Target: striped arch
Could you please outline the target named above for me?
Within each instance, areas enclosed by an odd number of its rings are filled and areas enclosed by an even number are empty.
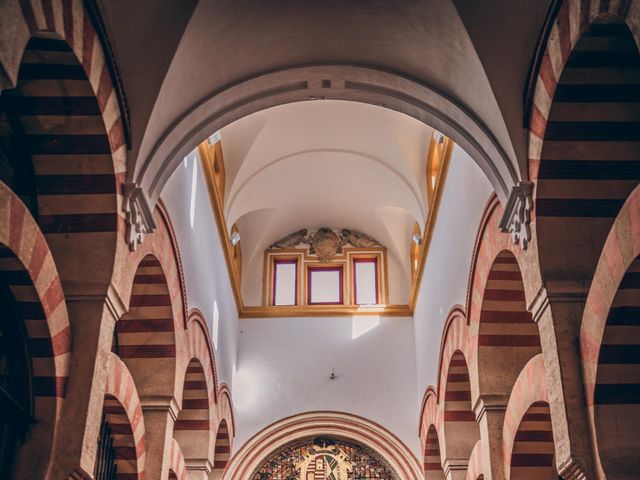
[[[466,480],[484,480],[484,470],[483,459],[482,442],[479,440],[475,445],[470,456],[469,463],[466,476]]]
[[[70,365],[71,347],[71,334],[65,300],[57,270],[45,238],[24,204],[4,183],[0,181],[0,281],[8,287],[16,304],[18,314],[23,319],[28,340],[28,349],[31,357],[32,385],[34,400],[34,414],[36,422],[31,429],[29,440],[19,453],[21,460],[17,463],[24,465],[27,460],[50,454],[50,448],[44,447],[52,445],[62,400],[65,396]],[[37,476],[37,472],[30,473]]]
[[[211,428],[211,417],[210,378],[206,375],[201,363],[197,358],[193,358],[188,365],[186,371],[182,396],[182,408],[174,424],[174,439],[180,444],[185,460],[210,458]]]
[[[146,454],[146,445],[144,421],[140,402],[134,381],[126,366],[115,354],[111,353],[109,357],[108,374],[103,411],[112,433],[118,480],[143,480]]]
[[[552,430],[545,370],[542,354],[538,354],[527,363],[515,382],[512,393],[507,406],[503,430],[503,454],[505,469],[505,478],[512,480],[526,480],[532,478],[543,480],[556,480],[558,475],[555,469],[554,456],[555,449]]]
[[[471,356],[471,344],[466,320],[463,310],[459,307],[454,307],[450,313],[444,329],[441,351],[438,384],[438,397],[443,413],[443,464],[446,469],[465,469],[473,446],[479,439],[479,430],[472,407],[471,398],[471,379],[468,360]]]
[[[178,368],[184,369],[190,359],[189,344],[185,330],[187,321],[186,308],[187,302],[180,256],[168,215],[163,205],[160,201],[154,212],[154,220],[157,228],[153,233],[145,236],[145,242],[133,252],[122,251],[118,258],[113,283],[122,289],[124,299],[128,301],[130,309],[116,324],[118,341],[123,334],[130,336],[119,343],[120,355],[132,371],[141,396],[155,395],[176,396],[178,403],[183,389],[183,378]],[[166,365],[162,375],[142,376],[150,372],[145,366],[159,361]],[[127,321],[134,320],[129,331]]]
[[[148,254],[139,262],[133,281],[128,311],[116,322],[117,345],[114,349],[127,365],[134,379],[141,395],[174,395],[174,378],[176,366],[176,337],[174,311],[172,303],[172,297],[162,265],[155,256]]]
[[[536,233],[540,255],[540,267],[546,280],[571,278],[590,281],[603,244],[613,221],[626,198],[640,179],[638,156],[640,149],[640,110],[638,102],[640,80],[635,72],[640,65],[638,46],[640,39],[640,1],[578,0],[564,0],[557,16],[547,44],[536,85],[530,125],[530,139],[529,154],[531,178],[537,181],[535,199]]]
[[[435,425],[431,424],[427,431],[425,442],[424,455],[424,460],[425,480],[444,480],[445,478],[444,472],[442,468],[442,461],[440,453],[440,447],[438,434]]]
[[[176,440],[172,438],[172,442],[169,453],[169,480],[187,480],[187,473],[186,469],[185,462],[180,446]]]
[[[456,350],[450,358],[444,387],[444,423],[445,463],[449,463],[452,468],[466,463],[476,442],[480,439],[479,427],[475,419],[475,414],[472,408],[470,378],[468,364],[464,355],[460,350]]]
[[[16,75],[16,88],[5,90],[0,98],[2,111],[11,117],[14,136],[22,138],[24,147],[33,164],[38,210],[37,220],[51,248],[67,293],[91,289],[91,295],[97,290],[106,291],[112,276],[117,245],[117,234],[124,234],[124,223],[120,213],[121,198],[119,185],[123,181],[126,168],[126,145],[117,93],[113,86],[107,62],[93,25],[81,1],[22,0],[16,16],[0,21],[2,31],[12,31],[18,51],[6,56],[11,59],[6,67]]]
[[[541,347],[538,327],[532,319],[531,313],[527,310],[523,280],[517,259],[510,250],[501,250],[494,259],[489,271],[482,298],[482,304],[478,325],[477,370],[479,391],[479,395],[501,395],[507,398],[518,375],[529,359],[541,352]]]
[[[586,302],[580,336],[580,350],[582,359],[585,393],[590,419],[592,433],[598,453],[600,466],[607,478],[632,478],[640,468],[637,454],[640,444],[637,433],[640,428],[637,412],[640,407],[640,325],[638,314],[640,307],[640,198],[640,187],[637,187],[622,208],[608,237],[597,267]]]
[[[419,433],[424,459],[423,465],[426,480],[442,480],[445,478],[442,466],[442,459],[441,455],[442,445],[442,439],[438,432],[442,432],[442,418],[441,411],[438,405],[437,395],[433,386],[428,386],[423,399],[420,417]]]
[[[212,478],[219,479],[223,476],[226,468],[230,459],[235,433],[235,422],[233,414],[233,406],[231,398],[231,393],[227,384],[221,384],[218,394],[218,403],[217,407],[218,417],[220,420],[216,432],[214,456],[214,468]]]
[[[217,429],[215,441],[214,467],[213,479],[221,478],[231,456],[231,444],[229,430],[226,420],[222,419]]]

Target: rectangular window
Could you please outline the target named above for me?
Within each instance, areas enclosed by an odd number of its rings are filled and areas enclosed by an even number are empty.
[[[297,305],[297,289],[298,263],[298,259],[275,259],[273,270],[273,305]]]
[[[308,304],[343,304],[343,267],[308,267],[308,283],[307,290]]]
[[[379,304],[378,283],[378,262],[376,258],[355,258],[353,264],[354,300],[355,304],[362,305]]]

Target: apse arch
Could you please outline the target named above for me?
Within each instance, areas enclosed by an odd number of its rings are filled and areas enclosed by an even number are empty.
[[[397,73],[372,67],[343,64],[297,66],[269,72],[234,84],[214,93],[195,104],[160,136],[159,140],[152,146],[136,168],[134,179],[147,193],[150,203],[154,204],[167,180],[180,161],[211,133],[245,116],[277,105],[319,99],[347,100],[382,106],[411,116],[439,130],[459,144],[478,164],[488,177],[503,203],[508,199],[510,190],[520,179],[513,150],[510,145],[508,153],[484,122],[466,107],[437,89]]]
[[[326,436],[350,439],[371,449],[387,460],[400,478],[408,480],[421,480],[423,476],[422,469],[418,461],[409,449],[396,437],[383,427],[365,418],[346,413],[328,412],[308,412],[281,419],[257,433],[234,454],[223,476],[223,480],[243,480],[254,471],[264,458],[290,442],[299,439],[321,436]]]

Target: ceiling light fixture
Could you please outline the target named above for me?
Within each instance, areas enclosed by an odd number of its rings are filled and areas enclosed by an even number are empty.
[[[420,234],[416,233],[417,234],[414,234],[412,238],[413,242],[417,245],[421,245],[422,241],[422,236],[421,238]]]
[[[241,238],[239,232],[233,232],[230,236],[230,241],[232,246],[236,246],[240,241]]]

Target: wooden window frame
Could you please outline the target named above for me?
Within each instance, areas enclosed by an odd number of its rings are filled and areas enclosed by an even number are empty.
[[[351,272],[352,304],[355,305],[381,305],[381,286],[380,255],[353,255],[350,262]],[[356,266],[359,263],[373,263],[375,266],[375,303],[371,304],[359,304],[357,301],[357,289]]]
[[[277,256],[273,256],[271,262],[271,267],[270,304],[273,306],[295,306],[299,305],[300,290],[299,285],[300,263],[300,257],[286,256],[287,257]],[[295,277],[294,284],[295,292],[294,296],[295,300],[293,305],[277,305],[276,302],[277,276],[277,266],[280,264],[295,264]]]
[[[306,264],[306,280],[305,284],[306,296],[306,305],[310,305],[314,306],[319,305],[344,305],[345,295],[345,283],[344,279],[345,275],[345,267],[344,263],[337,263],[333,264]],[[311,302],[311,280],[313,271],[339,271],[339,289],[340,297],[338,302]]]

